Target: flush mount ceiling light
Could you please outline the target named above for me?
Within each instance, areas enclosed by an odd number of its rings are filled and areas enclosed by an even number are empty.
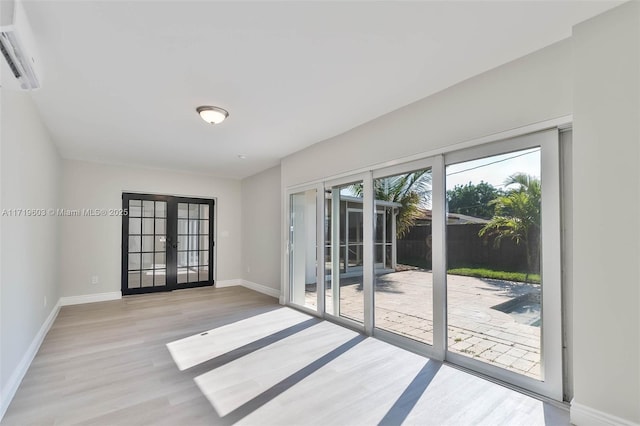
[[[227,111],[221,108],[213,106],[199,106],[196,110],[204,121],[211,124],[219,124],[223,122],[229,115]]]

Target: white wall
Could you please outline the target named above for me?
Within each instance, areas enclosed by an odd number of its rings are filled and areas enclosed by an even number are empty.
[[[122,208],[122,192],[134,192],[216,198],[217,226],[217,282],[241,278],[241,184],[239,180],[218,179],[207,176],[158,170],[100,164],[64,159],[62,181],[63,195],[61,207],[72,209],[110,209]],[[61,217],[61,296],[71,296],[121,291],[121,217]],[[91,284],[91,276],[99,276],[98,285]]]
[[[574,80],[574,122],[573,145],[574,187],[574,259],[574,393],[575,403],[640,424],[640,272],[639,268],[640,246],[640,5],[634,1],[576,26],[573,37],[575,67]],[[584,413],[572,411],[572,421],[580,422]]]
[[[28,353],[30,346],[59,299],[58,272],[58,226],[56,217],[19,217],[2,215],[0,221],[1,244],[0,249],[0,390],[0,418],[30,360]],[[1,88],[0,92],[1,128],[0,140],[1,176],[0,209],[47,209],[58,205],[61,160],[30,96],[25,92]]]
[[[457,143],[538,122],[571,114],[572,110],[572,69],[570,40],[565,40],[488,72],[472,78],[443,91],[409,105],[340,135],[293,154],[282,161],[282,182],[285,187],[310,181],[383,162],[448,146]]]
[[[572,176],[574,198],[572,207],[573,268],[574,296],[568,305],[573,309],[573,334],[568,338],[575,346],[568,353],[576,357],[573,365],[575,404],[571,419],[581,424],[597,424],[598,420],[640,423],[640,267],[640,127],[639,3],[631,2],[577,26],[573,37],[471,79],[285,158],[282,162],[282,188],[313,181],[420,153],[433,151],[465,141],[574,113]]]
[[[242,279],[279,290],[280,290],[281,272],[280,262],[281,248],[281,175],[280,165],[242,180],[242,250],[243,268]]]

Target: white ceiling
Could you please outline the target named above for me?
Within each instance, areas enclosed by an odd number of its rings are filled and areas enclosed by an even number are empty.
[[[78,1],[51,1],[25,2],[44,66],[43,88],[32,94],[64,158],[190,171],[231,178],[246,177],[277,164],[282,157],[340,133],[487,70],[568,37],[572,26],[621,2],[568,1],[496,2],[292,2]],[[219,126],[208,125],[194,112],[198,105],[217,105],[230,111],[230,118]]]

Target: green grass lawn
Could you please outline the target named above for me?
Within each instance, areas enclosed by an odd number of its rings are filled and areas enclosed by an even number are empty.
[[[520,272],[497,271],[483,268],[454,268],[447,270],[448,274],[484,278],[496,279],[510,281],[525,282],[526,273]],[[540,274],[529,274],[527,282],[540,284]]]

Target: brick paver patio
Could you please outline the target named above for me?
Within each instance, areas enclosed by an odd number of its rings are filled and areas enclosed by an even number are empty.
[[[447,281],[448,321],[448,349],[540,380],[540,326],[533,325],[539,317],[539,305],[536,301],[540,294],[540,285],[449,275]],[[433,343],[432,298],[432,272],[421,270],[407,270],[378,276],[376,282],[375,303],[376,327],[429,344]],[[362,322],[363,316],[363,296],[360,278],[341,279],[340,295],[341,303],[340,307],[341,315]],[[308,291],[307,296],[308,304],[315,306],[316,291]],[[332,308],[331,290],[327,289],[327,309],[330,313]],[[513,303],[519,301],[523,302],[509,308]],[[516,310],[517,314],[502,312]]]

